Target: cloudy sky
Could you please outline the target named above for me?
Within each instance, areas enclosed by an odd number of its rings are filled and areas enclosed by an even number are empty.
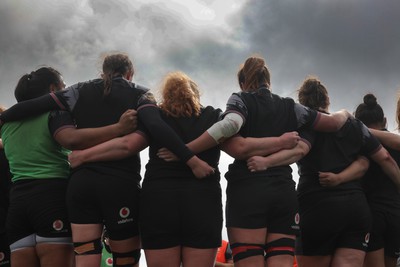
[[[128,1],[120,0],[0,0],[0,104],[8,107],[14,103],[13,90],[20,76],[43,65],[53,66],[62,72],[67,85],[97,77],[100,71],[100,55],[110,51],[125,51],[133,58],[136,69],[135,81],[156,90],[163,76],[169,71],[182,70],[192,77],[201,87],[203,104],[224,108],[226,100],[233,91],[238,91],[235,76],[239,66],[248,56],[257,53],[265,58],[272,74],[272,90],[281,95],[296,98],[296,90],[307,75],[316,75],[324,82],[330,93],[332,111],[343,108],[353,111],[362,100],[363,95],[370,92],[374,93],[385,110],[389,124],[389,130],[396,130],[394,115],[398,91],[400,87],[400,31],[399,22],[400,1],[396,0],[246,0],[132,0]]]
[[[156,90],[162,78],[168,71],[183,70],[199,83],[203,93],[203,103],[223,108],[231,92],[238,90],[235,77],[238,67],[248,56],[257,53],[265,57],[272,74],[272,88],[275,93],[296,98],[295,91],[308,74],[317,75],[327,86],[331,96],[332,110],[346,108],[353,111],[365,93],[374,92],[384,107],[389,118],[389,128],[394,131],[395,125],[394,117],[395,101],[400,84],[400,45],[400,28],[397,23],[400,10],[400,2],[396,0],[377,1],[373,0],[267,0],[171,0],[167,1],[147,0],[57,0],[1,0],[0,6],[0,103],[8,107],[14,103],[13,90],[19,77],[23,74],[44,65],[54,66],[62,72],[67,84],[94,78],[99,74],[101,54],[111,51],[123,51],[131,54],[136,68],[135,81]]]

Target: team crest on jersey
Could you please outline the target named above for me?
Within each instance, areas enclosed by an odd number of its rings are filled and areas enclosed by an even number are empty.
[[[294,219],[296,224],[298,225],[300,222],[300,217],[299,213],[296,213],[295,218]]]
[[[109,257],[105,260],[106,265],[108,266],[112,266],[113,264],[113,258]]]
[[[5,256],[6,255],[2,252],[0,252],[0,262],[4,260]]]
[[[58,231],[62,230],[64,225],[62,220],[55,220],[53,223],[53,230],[54,228],[57,232]]]
[[[128,207],[124,207],[120,209],[119,213],[120,217],[125,218],[126,218],[130,215],[130,211]]]

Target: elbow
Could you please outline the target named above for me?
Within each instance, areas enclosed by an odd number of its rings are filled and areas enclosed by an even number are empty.
[[[62,146],[67,149],[72,150],[80,150],[88,148],[86,147],[78,140],[72,137],[65,140],[64,139],[61,143]]]
[[[126,136],[124,138],[123,136],[119,145],[120,150],[123,154],[127,156],[132,155],[138,153],[138,148],[136,142],[134,142],[131,140]]]
[[[306,156],[308,152],[301,148],[297,148],[299,149],[295,149],[294,154],[294,159],[295,159],[294,161],[296,162]]]
[[[232,157],[236,159],[242,160],[246,160],[247,159],[251,156],[243,141],[240,140],[236,142],[235,141],[234,145],[230,145],[229,148],[225,149],[225,152],[229,154]]]
[[[297,158],[300,159],[306,156],[307,154],[307,152],[301,149],[300,148],[297,152]]]
[[[385,149],[384,153],[382,154],[381,161],[384,162],[392,162],[393,160],[391,156],[387,150]]]
[[[368,171],[370,164],[369,160],[367,158],[363,158],[363,161],[362,159],[360,163],[361,167],[360,168],[363,174],[363,175]]]
[[[311,148],[311,144],[306,140],[305,139],[301,139],[297,146],[296,145],[295,152],[297,160],[295,161],[299,160],[304,157],[308,154]]]
[[[397,165],[389,153],[385,148],[381,147],[375,154],[371,155],[372,159],[376,162],[383,168],[385,169],[385,167],[392,165]]]

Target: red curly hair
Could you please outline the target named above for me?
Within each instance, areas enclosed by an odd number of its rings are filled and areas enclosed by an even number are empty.
[[[184,73],[179,71],[167,74],[164,80],[163,85],[161,89],[161,94],[162,98],[161,102],[160,107],[168,116],[177,117],[182,117],[199,116],[201,108],[200,99],[200,95],[197,84],[188,76]]]

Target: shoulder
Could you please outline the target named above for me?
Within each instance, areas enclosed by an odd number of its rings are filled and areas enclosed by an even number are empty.
[[[95,85],[94,86],[103,84],[104,81],[102,79],[98,78],[94,79],[81,82],[79,82],[73,85],[66,88],[66,90],[71,89],[80,89],[84,87],[91,86]]]
[[[70,112],[63,110],[53,110],[49,112],[49,116],[50,118],[54,118],[60,116],[66,116],[71,117]]]
[[[210,115],[208,116],[213,116],[217,118],[219,118],[221,117],[223,112],[222,111],[221,109],[212,107],[213,106],[205,106],[207,107],[202,107],[201,112],[203,114]]]
[[[218,113],[222,113],[222,110],[218,108],[214,108],[213,106],[205,106],[207,107],[203,107],[201,108],[202,112],[207,112]]]
[[[146,93],[150,91],[150,89],[144,86],[136,84],[137,83],[130,83],[133,88],[140,91],[144,93]]]

